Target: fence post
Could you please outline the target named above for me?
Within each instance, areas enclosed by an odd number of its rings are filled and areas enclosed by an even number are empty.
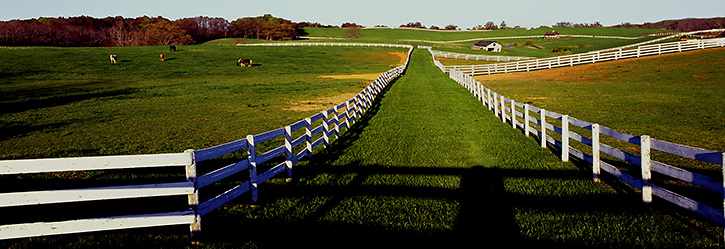
[[[254,139],[254,135],[247,135],[248,150],[248,158],[250,182],[250,190],[252,197],[252,202],[257,202],[258,198],[257,191],[258,184],[257,179],[256,151]]]
[[[545,109],[541,109],[540,112],[540,126],[541,124],[540,130],[541,128],[540,144],[542,148],[546,148],[546,111]]]
[[[496,97],[497,94],[494,93],[493,100],[493,108],[495,116],[496,117],[498,118],[499,116],[499,108],[500,104],[498,103],[499,99],[497,95]]]
[[[334,116],[333,118],[335,125],[335,139],[338,139],[339,137],[339,116],[338,109],[337,105],[333,107]]]
[[[345,102],[346,106],[345,115],[346,123],[346,127],[349,131],[351,125],[350,122],[350,105],[349,101],[347,101]]]
[[[329,145],[329,134],[328,136],[329,130],[329,123],[328,125],[329,120],[328,115],[328,111],[326,110],[324,111],[322,111],[323,117],[323,133],[322,135],[324,143],[324,148],[327,148]]]
[[[723,168],[723,174],[724,180],[725,178],[725,153],[722,153],[721,156],[722,160],[721,165]],[[724,210],[723,208],[724,216],[725,218],[725,180],[723,182],[723,204]],[[725,240],[725,228],[724,226],[723,234]]]
[[[287,173],[287,182],[291,181],[292,177],[292,145],[291,126],[287,126],[284,128],[285,142],[285,162]]]
[[[527,137],[529,137],[529,130],[530,126],[529,121],[530,123],[529,112],[529,106],[530,105],[526,104],[524,106],[524,128],[525,132],[524,132]]]
[[[569,116],[567,115],[563,115],[562,118],[562,149],[561,153],[562,153],[561,157],[562,161],[569,161]]]
[[[505,97],[503,95],[499,95],[500,97],[501,112],[501,116],[502,122],[506,123],[506,117],[505,119],[506,114],[505,109]]]
[[[305,131],[306,137],[306,143],[307,157],[310,158],[312,157],[312,140],[311,125],[311,121],[310,117],[305,119],[306,123]]]
[[[600,162],[600,124],[592,124],[592,153],[593,161],[592,159],[593,173],[593,182],[600,182],[600,167],[601,169]]]
[[[651,144],[650,137],[644,134],[641,138],[641,163],[642,185],[642,199],[644,206],[649,205],[652,201],[651,176],[651,156],[650,152]]]
[[[190,230],[192,238],[196,239],[201,233],[201,216],[198,211],[198,207],[200,203],[199,195],[197,186],[196,182],[197,176],[197,172],[195,158],[195,152],[193,149],[189,149],[184,152],[189,156],[189,164],[187,164],[185,168],[186,172],[186,178],[188,182],[193,182],[194,189],[194,193],[187,195],[188,202],[189,206],[193,211],[195,215],[194,223],[190,223]]]
[[[490,89],[487,88],[486,91],[487,89],[487,106],[490,112],[491,109],[492,110],[491,93]]]
[[[515,102],[512,98],[511,100],[511,120],[512,126],[515,130],[517,128],[516,123],[516,115],[515,106]]]

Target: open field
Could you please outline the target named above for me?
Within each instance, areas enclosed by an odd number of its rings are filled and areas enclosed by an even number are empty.
[[[337,42],[363,42],[396,43],[431,46],[436,50],[463,53],[512,56],[545,57],[586,52],[621,46],[659,38],[648,36],[633,40],[608,38],[571,38],[566,35],[588,35],[603,36],[636,37],[648,34],[666,32],[662,30],[603,28],[565,27],[548,28],[543,27],[535,29],[512,29],[489,31],[442,31],[376,28],[360,29],[362,37],[357,39],[345,39],[345,29],[339,28],[305,28],[310,37],[342,38],[344,39],[326,40]],[[522,39],[507,39],[497,40],[500,44],[509,45],[517,44],[520,46],[510,47],[504,47],[501,53],[488,52],[468,49],[479,40],[450,43],[435,43],[437,42],[476,39],[486,40],[488,38],[527,36],[542,36],[545,32],[555,30],[561,33],[562,39],[544,39],[540,38]],[[553,53],[553,49],[568,50],[562,53]],[[528,41],[532,44],[524,46]]]
[[[572,248],[593,247],[618,248],[698,248],[719,246],[721,227],[689,217],[667,207],[643,208],[632,190],[608,181],[606,185],[592,182],[588,171],[570,163],[560,161],[556,156],[491,115],[476,99],[432,65],[428,53],[420,50],[414,53],[409,71],[382,94],[380,99],[354,127],[347,131],[326,150],[296,168],[294,182],[275,179],[260,186],[260,202],[251,206],[246,195],[204,217],[204,239],[195,248],[272,248],[296,246],[338,247],[343,244],[402,247],[465,246],[474,243],[483,246],[523,248],[532,247]],[[190,247],[186,225],[148,229],[137,229],[0,242],[10,248],[159,247]]]
[[[32,158],[176,152],[191,148],[198,149],[220,144],[285,125],[341,102],[339,98],[358,92],[371,81],[365,79],[321,76],[342,75],[378,74],[400,64],[404,49],[383,49],[334,47],[274,48],[197,45],[180,47],[178,52],[170,53],[163,47],[93,48],[0,48],[0,57],[5,58],[0,64],[0,90],[2,94],[0,120],[2,127],[2,138],[0,142],[0,159]],[[236,68],[236,59],[253,57],[254,67]],[[117,54],[121,63],[109,64],[108,54]],[[165,53],[166,61],[160,62],[159,53]],[[314,103],[318,106],[298,109]]]

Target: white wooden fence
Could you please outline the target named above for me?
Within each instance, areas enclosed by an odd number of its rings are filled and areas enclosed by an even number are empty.
[[[500,73],[518,72],[569,66],[630,58],[635,58],[644,56],[686,51],[725,46],[725,38],[716,38],[718,39],[693,40],[656,44],[639,46],[633,49],[620,48],[617,50],[598,51],[562,56],[537,59],[523,60],[506,63],[502,63],[478,65],[445,66],[438,64],[445,73],[453,70],[472,75],[486,75]]]
[[[561,160],[568,161],[570,155],[591,164],[593,179],[598,182],[602,170],[620,179],[624,182],[642,191],[642,200],[645,205],[652,202],[652,196],[656,196],[721,224],[725,224],[723,209],[709,206],[691,198],[686,197],[684,193],[677,193],[652,183],[653,176],[692,184],[713,192],[725,199],[724,183],[703,175],[657,161],[651,160],[651,151],[656,150],[678,156],[723,166],[723,175],[725,175],[725,153],[678,144],[654,139],[646,135],[638,136],[623,133],[610,128],[553,112],[509,99],[487,88],[467,73],[451,69],[450,77],[467,89],[504,122],[510,123],[513,128],[523,130],[526,136],[534,135],[539,138],[541,147],[554,146],[561,149]],[[634,177],[604,160],[599,159],[603,153],[641,168],[641,178]],[[602,142],[602,136],[606,136],[640,147],[640,155],[631,154]],[[591,147],[591,151],[581,151],[570,146],[570,141],[578,142],[584,145]],[[571,131],[570,124],[591,131],[591,134],[581,134]],[[559,134],[560,140],[548,135]],[[554,122],[561,123],[561,127],[553,126]]]
[[[490,61],[494,61],[499,62],[504,61],[508,62],[509,61],[514,61],[530,59],[534,58],[532,57],[506,56],[486,55],[479,55],[459,53],[431,50],[435,57],[439,57],[457,59],[471,60]]]
[[[201,231],[201,217],[244,193],[251,192],[251,201],[258,201],[258,185],[285,171],[288,177],[292,177],[292,166],[303,158],[312,156],[312,151],[322,145],[327,146],[332,136],[337,136],[346,129],[368,110],[376,97],[390,82],[403,74],[407,66],[413,48],[409,45],[408,60],[402,65],[382,74],[352,99],[285,127],[254,135],[249,135],[243,139],[200,150],[188,150],[183,153],[46,159],[8,160],[0,161],[0,175],[12,175],[38,173],[160,167],[185,167],[186,181],[168,183],[55,190],[0,193],[0,208],[61,203],[183,195],[188,195],[188,209],[163,213],[137,214],[113,217],[74,219],[63,221],[40,222],[13,224],[0,224],[0,240],[40,236],[135,228],[189,224],[193,236]],[[221,181],[230,176],[244,173],[248,173],[249,180],[203,202],[199,197],[200,189]],[[247,159],[223,167],[201,176],[197,176],[197,163],[240,151],[247,152]],[[258,145],[276,138],[283,138],[284,144],[265,152],[257,152]],[[258,173],[257,166],[274,159],[282,161],[264,172]],[[305,132],[293,139],[292,133],[303,128]],[[13,214],[3,213],[3,217]],[[313,128],[313,124],[320,124]],[[292,154],[295,149],[298,153]]]

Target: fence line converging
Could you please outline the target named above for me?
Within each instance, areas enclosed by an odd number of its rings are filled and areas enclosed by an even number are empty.
[[[382,74],[354,97],[347,101],[287,126],[209,148],[198,150],[188,150],[182,153],[41,159],[11,160],[0,160],[0,176],[38,173],[167,167],[184,167],[186,180],[180,182],[89,188],[0,193],[0,208],[36,205],[171,196],[187,196],[187,203],[179,203],[189,208],[162,213],[140,214],[98,218],[94,217],[70,220],[11,224],[0,224],[0,240],[41,236],[124,229],[188,224],[193,237],[201,232],[201,217],[245,193],[250,193],[253,203],[258,199],[258,185],[282,173],[291,178],[294,164],[305,158],[311,158],[314,150],[320,146],[328,146],[331,140],[358,120],[371,106],[376,97],[394,80],[402,75],[407,67],[413,47],[408,45],[407,59],[403,64]],[[249,179],[208,200],[202,200],[199,196],[200,189],[246,171]],[[240,151],[248,153],[246,159],[220,168],[203,175],[197,175],[197,163],[209,160]],[[284,139],[284,144],[267,151],[258,151],[259,145],[275,139]],[[277,164],[263,172],[258,172],[258,166],[266,162]],[[293,137],[294,131],[303,131],[299,137]]]
[[[652,160],[651,153],[655,150],[676,156],[719,165],[722,169],[725,176],[725,153],[658,140],[646,135],[638,136],[628,134],[600,125],[553,112],[507,98],[486,87],[467,72],[449,69],[450,77],[467,89],[485,106],[504,122],[511,124],[512,128],[521,129],[526,136],[534,135],[539,138],[541,147],[553,146],[561,150],[561,161],[569,161],[570,155],[592,165],[592,173],[594,181],[599,181],[602,171],[609,173],[631,186],[642,191],[642,202],[646,205],[652,202],[652,197],[655,196],[721,224],[725,224],[725,208],[716,208],[653,183],[653,177],[692,184],[720,195],[725,200],[724,183],[710,177],[660,162]],[[638,146],[640,151],[639,155],[629,153],[602,142],[604,136]],[[631,175],[616,166],[610,161],[601,159],[601,154],[605,154],[639,168],[639,178]],[[577,150],[569,144],[570,140],[589,147],[591,151]],[[589,134],[579,134],[571,130],[572,125],[592,132]],[[560,140],[548,134],[559,134]],[[560,127],[551,123],[560,123]],[[440,63],[434,60],[435,63],[441,67]],[[549,118],[557,121],[548,122]]]

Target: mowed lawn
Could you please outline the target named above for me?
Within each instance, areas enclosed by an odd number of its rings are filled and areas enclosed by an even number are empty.
[[[339,47],[249,47],[197,45],[193,46],[180,46],[176,52],[171,52],[165,47],[83,48],[25,47],[0,47],[0,91],[3,97],[0,101],[0,159],[36,158],[179,152],[189,149],[200,149],[224,143],[293,123],[316,112],[347,100],[373,80],[356,77],[327,78],[320,76],[337,75],[377,75],[399,65],[405,56],[405,49]],[[235,67],[238,58],[251,58],[255,64],[251,67]],[[110,53],[118,56],[119,63],[111,64],[109,58]],[[163,62],[159,58],[162,53],[166,56]]]

